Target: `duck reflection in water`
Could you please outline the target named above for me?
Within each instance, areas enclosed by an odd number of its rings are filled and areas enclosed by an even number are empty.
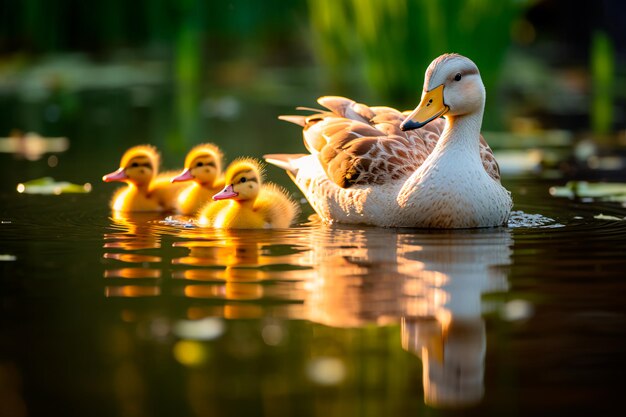
[[[481,301],[482,294],[507,290],[506,271],[497,267],[510,264],[512,237],[509,229],[442,231],[423,231],[312,225],[294,230],[249,230],[177,229],[174,236],[171,229],[151,220],[139,221],[114,218],[116,231],[105,237],[106,258],[119,262],[135,263],[132,268],[150,268],[153,261],[161,263],[160,275],[166,264],[173,269],[172,278],[178,285],[169,286],[173,295],[185,297],[186,319],[203,323],[201,319],[230,319],[224,326],[242,328],[255,322],[241,319],[257,318],[281,331],[293,328],[280,322],[285,319],[295,322],[309,321],[318,335],[304,344],[303,350],[321,353],[308,364],[339,365],[345,374],[351,371],[341,361],[350,361],[351,357],[332,358],[344,348],[337,338],[355,336],[349,329],[370,328],[388,326],[401,334],[395,343],[422,360],[424,402],[433,407],[464,407],[480,402],[484,394],[484,375],[486,352],[486,327],[482,315],[487,308]],[[161,247],[160,233],[170,234],[174,241],[170,250],[175,255],[170,262],[146,258],[145,251]],[[108,286],[107,295],[148,295],[146,291],[160,291],[161,285]],[[352,352],[356,341],[350,338],[345,347],[347,352]],[[291,340],[288,345],[299,352],[302,346]],[[104,273],[119,278],[123,276],[111,269]],[[244,346],[233,338],[226,346]],[[342,332],[325,330],[325,326],[347,330]],[[371,360],[387,359],[387,352]],[[332,355],[324,357],[328,345]],[[160,249],[154,257],[163,256]]]
[[[485,324],[481,314],[487,309],[480,302],[483,293],[505,291],[508,286],[505,271],[496,267],[510,264],[512,237],[508,229],[412,233],[400,234],[396,231],[385,229],[346,230],[334,229],[326,238],[325,244],[315,248],[313,264],[318,265],[305,302],[310,320],[336,327],[353,327],[372,323],[383,324],[401,319],[402,348],[421,357],[423,364],[423,382],[425,403],[434,407],[465,407],[480,402],[483,396],[483,381],[486,346]]]
[[[483,397],[483,382],[486,348],[485,324],[481,314],[487,309],[481,301],[481,296],[486,293],[507,291],[508,286],[505,271],[497,267],[510,264],[512,240],[509,229],[455,232],[424,236],[425,239],[410,237],[410,241],[421,244],[419,249],[405,254],[408,259],[418,259],[424,266],[405,280],[405,304],[402,319],[402,344],[404,349],[415,353],[422,358],[425,401],[428,405],[460,407],[478,403]]]
[[[136,252],[161,248],[161,238],[158,228],[158,221],[163,217],[156,213],[149,212],[139,213],[112,211],[112,227],[114,231],[104,234],[104,245],[105,251],[102,257],[106,260],[104,278],[115,279],[134,280],[133,284],[109,285],[105,287],[105,296],[126,297],[151,296],[160,295],[160,286],[156,285],[154,281],[160,279],[163,271],[157,266],[163,260],[159,254],[151,255]],[[139,285],[137,280],[150,281],[149,285]],[[121,261],[124,267],[119,267]]]

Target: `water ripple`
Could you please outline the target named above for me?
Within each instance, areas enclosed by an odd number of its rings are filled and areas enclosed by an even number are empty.
[[[511,214],[508,223],[508,227],[513,228],[551,228],[564,227],[564,225],[557,223],[554,219],[544,216],[540,214],[529,214],[519,210],[511,212]]]

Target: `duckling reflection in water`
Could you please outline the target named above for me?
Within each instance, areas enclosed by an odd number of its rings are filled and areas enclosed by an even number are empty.
[[[241,158],[230,164],[225,175],[225,188],[213,197],[214,202],[207,205],[200,210],[197,220],[199,225],[217,228],[236,229],[288,228],[299,213],[299,206],[290,198],[285,190],[273,184],[263,182],[262,169],[258,161],[250,158]]]
[[[156,227],[156,221],[162,218],[158,212],[125,212],[113,211],[111,218],[115,231],[104,234],[104,247],[106,251],[103,255],[105,262],[104,278],[117,280],[123,279],[124,283],[109,285],[105,286],[105,296],[110,297],[139,297],[160,295],[161,290],[159,285],[136,285],[127,283],[138,279],[143,281],[152,280],[156,284],[162,275],[162,269],[156,266],[163,260],[161,256],[153,255],[137,252],[139,250],[161,248],[161,238]],[[113,264],[108,260],[114,260]]]
[[[110,219],[115,230],[114,232],[104,234],[104,248],[113,248],[131,251],[142,249],[161,248],[161,236],[156,229],[157,221],[162,218],[160,214],[156,212],[123,212],[113,211]]]
[[[205,268],[194,268],[174,272],[173,277],[188,280],[195,283],[184,286],[183,295],[190,298],[211,299],[223,299],[228,303],[223,308],[221,315],[226,318],[249,318],[262,316],[263,310],[260,306],[249,304],[241,304],[240,301],[248,301],[261,299],[264,295],[264,290],[260,282],[268,277],[268,273],[258,268],[263,262],[260,258],[261,245],[257,239],[239,239],[227,230],[219,230],[211,235],[212,241],[192,241],[180,242],[176,246],[189,248],[188,256],[173,259],[172,264],[179,265],[204,266]],[[217,268],[206,268],[212,266]]]
[[[128,149],[123,156],[118,170],[103,176],[103,182],[124,182],[128,185],[116,191],[110,203],[111,209],[115,211],[130,212],[153,211],[158,212],[174,210],[176,204],[176,197],[184,185],[179,183],[171,184],[169,179],[175,174],[169,173],[157,174],[160,161],[160,157],[155,147],[148,145],[140,145]]]
[[[211,201],[212,196],[219,192],[224,186],[224,180],[222,174],[223,155],[219,148],[215,145],[210,143],[204,143],[195,147],[187,154],[183,172],[171,179],[171,182],[181,182],[185,181],[190,184],[181,191],[177,198],[177,211],[185,215],[194,215],[203,206]]]
[[[287,231],[212,229],[196,229],[195,239],[177,242],[173,242],[175,247],[189,249],[186,255],[172,259],[172,264],[176,266],[172,276],[175,280],[183,280],[185,286],[182,290],[182,295],[189,298],[222,300],[225,304],[219,314],[227,318],[260,317],[269,309],[293,310],[294,302],[301,302],[303,295],[300,284],[310,276],[313,270],[302,266],[307,260],[302,252],[286,255],[273,253],[269,247],[285,241]],[[261,299],[265,305],[269,300],[272,307],[258,304]],[[268,286],[266,280],[273,280]],[[179,269],[180,265],[187,268]]]

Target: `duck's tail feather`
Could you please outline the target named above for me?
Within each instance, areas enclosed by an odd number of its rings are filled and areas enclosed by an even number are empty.
[[[293,162],[298,159],[307,155],[308,154],[267,154],[262,157],[269,163],[283,169],[291,174],[297,174],[298,169]]]
[[[309,111],[313,113],[317,113],[324,112],[323,110],[315,108],[303,106],[299,106],[295,108],[297,109],[295,110],[302,111]]]
[[[339,96],[323,96],[318,99],[318,103],[330,110],[336,115],[349,119],[368,123],[376,114],[366,105],[359,103],[347,98]]]
[[[306,117],[304,116],[292,115],[282,115],[278,117],[278,119],[292,123],[299,125],[303,127],[305,126],[306,122]]]

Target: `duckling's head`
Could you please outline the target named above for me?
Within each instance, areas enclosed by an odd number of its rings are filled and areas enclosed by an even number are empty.
[[[486,95],[484,86],[480,76],[478,68],[474,62],[460,54],[444,54],[435,59],[426,70],[422,96],[419,106],[401,123],[401,129],[405,131],[418,128],[444,115],[453,116],[460,116],[483,111]]]
[[[232,199],[236,201],[254,201],[258,195],[260,190],[262,179],[262,168],[259,162],[250,158],[243,158],[234,161],[230,164],[225,174],[225,181],[226,187],[220,192],[212,197],[216,200]]]
[[[222,160],[223,156],[220,150],[216,145],[209,143],[205,143],[195,147],[187,154],[183,172],[179,175],[171,179],[171,182],[175,182],[193,180],[201,185],[212,186],[217,178],[221,175],[222,165]]]
[[[149,184],[156,174],[158,167],[160,158],[157,149],[150,145],[140,145],[128,149],[123,156],[120,163],[120,168],[116,171],[103,176],[103,181],[108,182],[118,181],[132,183],[138,186],[144,186]]]

